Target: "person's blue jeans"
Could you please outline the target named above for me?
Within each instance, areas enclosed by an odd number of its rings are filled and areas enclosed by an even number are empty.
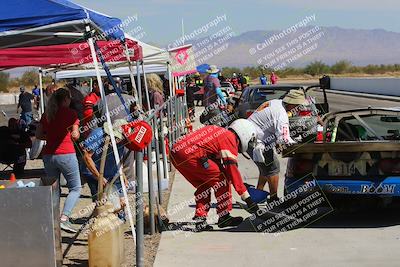
[[[70,154],[50,155],[44,155],[43,158],[45,170],[47,177],[44,184],[53,184],[55,180],[60,179],[60,174],[62,173],[66,180],[69,193],[65,201],[63,210],[62,214],[63,214],[69,217],[72,211],[79,199],[82,186],[81,187],[81,182],[78,161],[75,152]]]
[[[33,118],[33,113],[31,112],[22,112],[21,115],[21,119],[24,120],[27,126],[32,122]]]

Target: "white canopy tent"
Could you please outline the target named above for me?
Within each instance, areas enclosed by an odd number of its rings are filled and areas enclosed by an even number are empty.
[[[97,72],[93,69],[84,69],[82,70],[65,70],[57,72],[57,79],[69,79],[76,78],[91,77],[95,77]],[[167,68],[166,65],[156,64],[152,64],[154,65],[145,65],[144,70],[145,68],[145,73],[152,73],[163,74],[167,72]],[[129,67],[117,67],[119,68],[112,69],[110,70],[112,75],[115,76],[127,76],[131,75]],[[137,76],[137,71],[136,67],[133,67],[133,74]],[[106,72],[103,70],[101,70],[100,73],[101,76],[106,76]]]
[[[8,0],[2,0],[0,3],[0,37],[0,49],[9,48],[28,47],[48,45],[68,44],[72,42],[83,41],[87,42],[90,48],[91,56],[99,83],[100,91],[106,111],[106,122],[109,128],[113,129],[107,102],[105,100],[105,92],[101,79],[98,61],[99,52],[96,41],[100,36],[100,40],[110,39],[113,40],[120,40],[125,46],[129,68],[133,67],[129,55],[128,47],[124,41],[124,34],[120,27],[122,21],[97,12],[65,0],[20,0],[16,1]],[[123,178],[124,173],[121,165],[115,137],[112,130],[110,134],[112,146],[116,163],[119,168],[120,179],[127,209],[128,217],[134,239],[136,243],[135,228],[126,187]],[[142,196],[140,196],[137,206],[137,227],[140,228],[138,237],[136,262],[138,266],[143,266],[143,211]],[[138,191],[142,192],[142,182],[139,178],[137,184]],[[139,160],[143,161],[143,153],[138,151]],[[140,79],[138,79],[138,88],[140,88]],[[42,84],[40,88],[42,96],[43,94]],[[132,82],[134,85],[133,75],[131,75]],[[43,101],[41,104],[41,110],[43,110]],[[136,62],[138,67],[140,63]]]

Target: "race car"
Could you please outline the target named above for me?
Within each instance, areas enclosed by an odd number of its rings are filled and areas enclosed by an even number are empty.
[[[315,184],[315,188],[309,190],[320,189],[331,199],[339,199],[345,196],[355,196],[387,198],[391,199],[400,196],[400,108],[368,108],[329,113],[321,118],[324,124],[323,133],[323,140],[319,142],[313,141],[306,143],[296,144],[289,147],[283,152],[283,156],[288,157],[288,164],[285,179],[285,193],[290,194],[306,184]]]

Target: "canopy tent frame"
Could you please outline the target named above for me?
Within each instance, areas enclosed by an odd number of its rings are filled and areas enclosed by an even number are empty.
[[[133,218],[131,211],[131,205],[130,205],[126,187],[124,179],[123,167],[120,163],[121,159],[118,151],[116,139],[113,131],[110,131],[110,138],[114,154],[114,158],[116,162],[117,166],[120,166],[118,170],[120,176],[120,180],[125,201],[127,208],[128,217],[135,245],[137,245],[137,238]],[[97,59],[97,55],[100,51],[96,50],[95,45],[94,37],[90,34],[87,40],[91,51],[93,62],[96,72],[96,74],[100,91],[101,99],[102,103],[105,108],[106,120],[107,126],[108,124],[109,129],[113,129],[112,123],[109,111],[108,104],[106,100],[106,96],[103,83],[101,77]],[[86,35],[91,33],[90,25],[86,25]]]
[[[119,23],[122,21],[95,12],[83,7],[64,0],[56,0],[46,1],[44,0],[33,3],[37,6],[37,12],[36,17],[32,17],[30,13],[25,11],[13,13],[0,23],[0,38],[1,36],[0,48],[30,47],[41,45],[48,45],[66,43],[66,39],[84,36],[89,46],[100,89],[101,99],[104,105],[106,113],[106,122],[109,128],[112,129],[112,124],[108,104],[105,98],[105,92],[100,73],[97,55],[101,56],[101,51],[96,50],[96,42],[93,29],[99,30],[97,32],[103,34],[112,39],[124,41],[124,35],[119,27],[114,33],[106,33]],[[118,171],[127,208],[128,217],[137,252],[136,262],[138,266],[143,266],[143,237],[144,233],[143,228],[143,209],[138,211],[137,216],[137,228],[135,229],[126,187],[123,178],[123,170],[114,133],[110,131],[111,142],[116,163],[120,167]],[[5,14],[11,10],[17,10],[18,5],[22,5],[29,10],[32,6],[32,2],[25,0],[24,2],[20,1],[6,1],[2,2],[3,12]],[[41,98],[43,100],[43,71],[41,68],[39,72]],[[143,188],[142,182],[143,177],[137,177],[137,193],[141,193]],[[50,9],[52,11],[45,19],[40,20],[39,18]],[[79,34],[69,34],[59,29],[67,29]],[[142,194],[136,194],[138,200],[143,200]],[[135,166],[139,173],[142,168]],[[138,85],[140,85],[140,77],[138,74]],[[41,109],[43,110],[44,102],[41,102]],[[137,153],[142,155],[141,159],[143,159],[142,151]],[[53,28],[53,33],[48,31]],[[101,38],[106,37],[102,34]]]

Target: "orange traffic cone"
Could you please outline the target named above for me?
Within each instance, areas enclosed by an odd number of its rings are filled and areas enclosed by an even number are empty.
[[[14,173],[11,173],[9,181],[12,182],[16,182],[17,178],[16,180],[16,177]]]

